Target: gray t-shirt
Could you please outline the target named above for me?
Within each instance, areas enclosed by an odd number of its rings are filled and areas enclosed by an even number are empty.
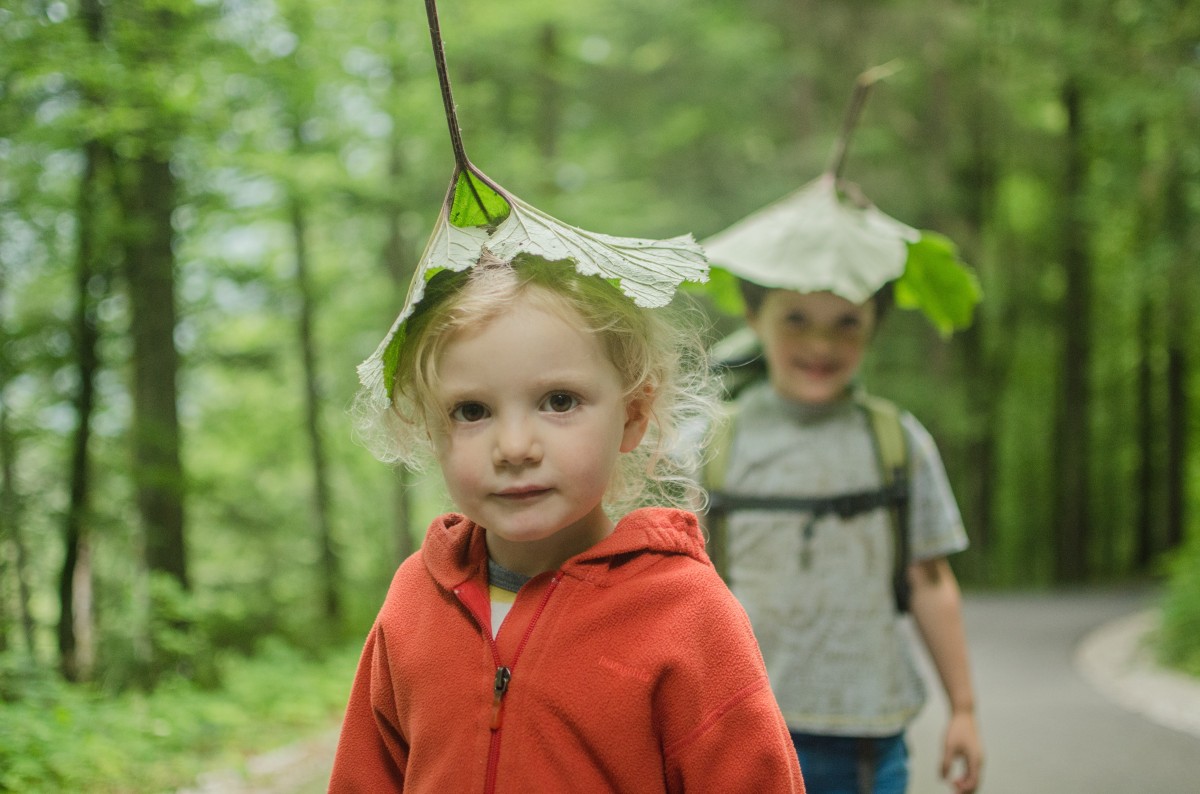
[[[918,712],[926,695],[895,605],[892,587],[894,532],[886,509],[881,508],[845,519],[832,514],[813,521],[810,513],[752,510],[735,512],[728,519],[728,554],[731,589],[747,611],[764,656],[772,686],[789,727],[797,731],[846,736],[884,736],[899,733]],[[738,400],[737,422],[724,481],[725,491],[744,495],[818,497],[878,488],[882,483],[867,417],[851,398],[828,406],[809,406],[784,400],[765,382],[749,388]],[[912,560],[917,561],[944,556],[966,548],[967,540],[941,459],[930,435],[911,414],[900,413],[910,452],[910,528]]]

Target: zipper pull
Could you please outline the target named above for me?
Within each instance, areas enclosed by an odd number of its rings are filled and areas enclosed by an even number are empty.
[[[491,720],[491,730],[499,730],[501,723],[501,714],[502,700],[507,690],[511,677],[511,670],[507,667],[497,667],[494,682],[493,692],[494,696]]]

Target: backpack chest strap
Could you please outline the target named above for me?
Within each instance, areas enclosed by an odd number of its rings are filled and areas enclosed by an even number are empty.
[[[826,496],[812,497],[765,496],[746,495],[717,491],[710,492],[709,513],[726,517],[732,512],[754,510],[810,513],[815,519],[833,514],[845,519],[880,508],[898,508],[908,504],[908,484],[900,478],[878,489]]]

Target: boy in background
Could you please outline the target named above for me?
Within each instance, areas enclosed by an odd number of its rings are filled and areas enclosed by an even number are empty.
[[[910,414],[863,392],[855,380],[891,295],[891,286],[918,234],[876,211],[845,206],[830,176],[817,181],[790,200],[801,223],[784,223],[789,200],[764,210],[771,224],[756,224],[755,215],[704,244],[712,262],[738,275],[747,323],[757,339],[766,377],[743,388],[732,404],[723,437],[719,435],[703,478],[712,500],[708,517],[710,552],[749,615],[810,790],[824,794],[903,794],[908,777],[904,730],[921,709],[925,695],[900,619],[909,612],[937,670],[951,706],[941,759],[942,774],[959,794],[972,794],[978,787],[983,754],[977,725],[958,585],[946,557],[967,547],[967,538],[939,453],[927,430]],[[875,235],[878,246],[843,244],[850,234]],[[889,462],[888,447],[902,447],[900,466]]]

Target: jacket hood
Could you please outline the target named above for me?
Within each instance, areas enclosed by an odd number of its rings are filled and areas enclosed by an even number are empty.
[[[684,555],[711,567],[697,518],[693,513],[672,508],[650,507],[635,510],[618,521],[611,534],[587,550],[567,560],[559,569],[566,574],[589,579],[611,573],[636,557]],[[438,517],[430,524],[421,552],[427,569],[440,586],[449,590],[468,580],[486,575],[487,555],[484,529],[461,514],[450,513]]]

